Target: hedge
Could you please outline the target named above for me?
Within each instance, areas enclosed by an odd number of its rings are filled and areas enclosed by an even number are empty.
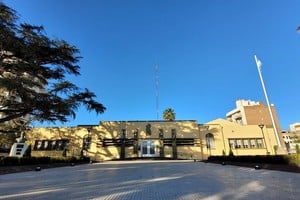
[[[0,157],[0,166],[11,166],[30,165],[44,164],[63,163],[87,163],[91,160],[87,157],[79,158],[74,157],[60,158],[42,157]]]
[[[290,159],[288,156],[282,155],[256,155],[254,156],[212,156],[208,157],[208,161],[213,161],[211,162],[218,161],[239,162],[244,163],[255,163],[274,164],[288,164],[290,163]]]

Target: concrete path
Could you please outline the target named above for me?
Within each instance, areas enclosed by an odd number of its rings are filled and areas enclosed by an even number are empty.
[[[112,161],[95,164],[90,164],[58,168],[46,169],[39,172],[35,171],[3,175],[0,175],[0,199],[44,199],[42,200],[79,199],[118,200],[153,200],[157,199],[162,200],[194,200],[198,199],[209,200],[227,200],[247,199],[254,200],[270,199],[295,200],[300,198],[300,173],[281,172],[266,170],[258,170],[242,167],[187,161]]]

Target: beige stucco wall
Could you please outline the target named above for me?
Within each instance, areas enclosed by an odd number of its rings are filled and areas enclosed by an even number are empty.
[[[203,151],[204,157],[211,155],[223,155],[223,149],[226,155],[228,155],[230,150],[229,139],[247,139],[251,138],[256,139],[261,139],[265,138],[266,145],[262,148],[232,148],[234,155],[262,155],[271,154],[275,154],[274,149],[274,145],[276,145],[276,139],[273,130],[271,126],[264,126],[263,131],[264,137],[261,130],[258,125],[243,125],[236,123],[230,122],[226,120],[221,119],[217,119],[202,125],[207,128],[202,128],[201,134],[202,140],[204,143],[203,147]],[[208,133],[212,133],[214,136],[215,148],[210,149],[206,148],[206,144],[205,135]]]
[[[125,158],[132,158],[141,157],[141,145],[143,141],[152,141],[155,145],[155,156],[160,157],[160,151],[163,151],[163,157],[170,158],[174,157],[173,150],[173,146],[169,144],[162,145],[163,143],[159,135],[160,129],[163,129],[163,138],[172,140],[172,129],[176,129],[176,138],[179,140],[183,138],[189,138],[193,140],[193,145],[176,145],[177,159],[205,159],[211,155],[223,155],[223,151],[227,156],[230,150],[229,139],[261,139],[265,143],[262,148],[232,148],[234,155],[258,155],[275,154],[274,149],[274,145],[276,145],[276,140],[272,126],[264,126],[263,130],[264,136],[261,129],[256,125],[242,125],[222,119],[216,119],[205,124],[199,125],[197,121],[191,120],[174,121],[170,122],[166,121],[109,121],[101,122],[99,125],[87,126],[52,128],[35,128],[28,132],[26,136],[28,143],[34,145],[35,140],[51,140],[68,139],[69,143],[66,154],[68,156],[79,156],[82,154],[88,156],[94,160],[98,161],[102,160],[121,159],[121,145],[105,145],[104,141],[111,139],[119,140],[125,129],[127,138],[137,146],[131,145],[125,147]],[[32,150],[32,156],[62,156],[62,151],[36,150]],[[211,148],[207,148],[206,137],[204,137],[209,133],[213,134],[214,140],[214,146]],[[91,136],[91,146],[86,150],[82,151],[83,139],[87,136]],[[151,134],[146,134],[146,125],[151,124]],[[138,136],[137,140],[134,140],[134,133],[137,132]]]
[[[170,121],[172,122],[164,121],[106,121],[102,122],[98,125],[90,126],[66,127],[54,128],[35,128],[27,133],[27,137],[28,143],[34,145],[35,140],[47,140],[68,139],[69,141],[67,156],[79,156],[82,150],[83,138],[88,135],[92,138],[90,148],[83,151],[84,155],[88,156],[95,160],[103,160],[120,159],[121,147],[119,146],[103,146],[103,141],[106,139],[120,139],[124,128],[126,131],[126,138],[130,139],[134,139],[134,133],[138,132],[138,147],[141,147],[141,142],[145,140],[153,140],[155,143],[157,151],[156,153],[158,157],[160,155],[158,150],[161,144],[159,137],[159,130],[162,129],[164,138],[172,138],[172,129],[176,129],[176,138],[195,138],[197,141],[194,146],[178,146],[177,149],[178,158],[187,159],[200,159],[201,157],[199,135],[199,130],[197,121],[191,120],[185,120],[183,121]],[[33,156],[61,156],[63,151],[40,151],[35,150],[31,152]],[[141,152],[140,148],[136,154],[134,151],[134,146],[125,147],[125,157],[130,158],[141,157]],[[172,146],[164,146],[164,157],[172,157]],[[146,134],[146,127],[149,123],[151,126],[151,134]]]
[[[99,130],[99,137],[103,139],[106,138],[119,138],[123,128],[126,130],[126,138],[134,138],[134,132],[138,131],[138,145],[140,148],[142,140],[155,140],[155,144],[159,147],[159,130],[163,129],[164,138],[172,138],[172,129],[176,129],[177,138],[199,138],[199,132],[198,125],[197,121],[191,120],[186,120],[182,121],[170,121],[172,122],[164,121],[105,121],[100,123]],[[195,158],[200,159],[200,148],[185,148],[177,147],[178,157],[185,158]],[[120,158],[120,148],[114,147],[102,148],[102,153],[98,155],[97,159],[104,160],[109,160],[113,154],[115,158]],[[126,147],[126,158],[136,157],[140,157],[140,151],[136,154],[133,153],[133,147]],[[172,158],[172,147],[168,146],[164,146],[164,157]],[[147,124],[151,124],[151,135],[147,135],[146,130]],[[195,154],[192,157],[191,154]],[[159,155],[159,151],[157,154]]]
[[[165,121],[107,121],[101,122],[99,128],[101,136],[109,137],[110,136],[111,138],[118,137],[122,129],[126,129],[126,133],[127,137],[133,137],[134,130],[138,130],[139,134],[139,138],[149,138],[158,137],[159,129],[164,129],[164,137],[171,137],[171,130],[176,128],[177,136],[182,138],[187,137],[199,137],[198,132],[198,125],[197,121],[191,120],[181,121],[169,121],[171,122]],[[148,137],[146,133],[145,128],[147,124],[151,124],[152,134]]]
[[[50,128],[35,128],[26,134],[27,143],[31,144],[32,148],[34,147],[36,139],[37,140],[57,140],[64,139],[69,140],[68,150],[67,152],[67,156],[76,156],[80,155],[80,153],[82,146],[82,141],[84,136],[88,134],[88,130],[86,128],[78,127],[52,127]],[[32,151],[32,156],[62,156],[63,151],[50,151],[47,150],[43,151]],[[91,145],[94,146],[96,145]]]

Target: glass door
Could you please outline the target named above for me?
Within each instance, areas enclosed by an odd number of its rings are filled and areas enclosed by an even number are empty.
[[[143,142],[142,140],[141,147],[141,151],[142,149],[141,156],[144,157],[155,157],[157,156],[156,153],[155,141],[153,140],[144,140]]]

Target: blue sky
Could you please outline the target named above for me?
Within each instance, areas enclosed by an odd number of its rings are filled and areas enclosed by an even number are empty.
[[[201,124],[217,118],[225,118],[226,113],[234,108],[236,99],[247,99],[266,102],[264,96],[254,59],[255,53],[262,62],[262,71],[271,104],[275,104],[282,129],[289,129],[289,124],[300,121],[300,80],[300,34],[295,31],[300,24],[300,2],[289,0],[184,0],[30,0],[24,1],[4,0],[3,2],[18,12],[22,21],[37,25],[44,25],[48,37],[64,39],[80,49],[82,58],[80,62],[82,76],[69,78],[83,88],[88,88],[97,94],[97,99],[107,107],[106,113],[99,115],[86,112],[83,108],[78,110],[76,119],[64,124],[57,123],[56,125],[71,126],[81,124],[97,124],[101,121],[112,120],[157,120],[155,85],[155,64],[159,65],[159,102],[160,120],[164,109],[170,107],[175,110],[177,119],[195,119]]]

